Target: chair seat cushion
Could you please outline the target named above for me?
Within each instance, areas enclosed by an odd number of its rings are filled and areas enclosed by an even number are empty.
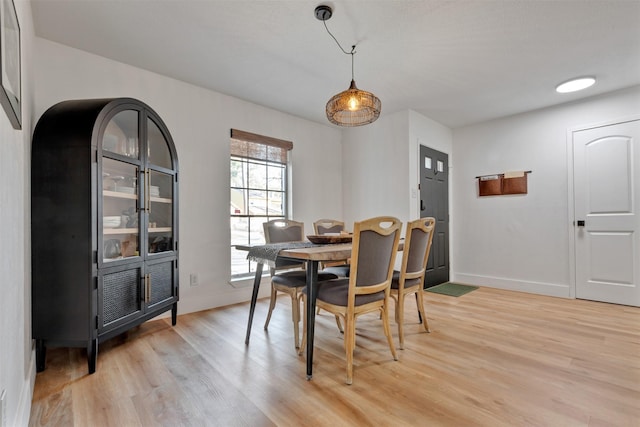
[[[344,265],[334,266],[324,267],[323,272],[331,273],[336,275],[339,277],[346,277],[348,278],[350,274],[350,265],[346,264]]]
[[[306,272],[302,270],[296,270],[292,271],[288,271],[276,274],[272,278],[272,282],[276,284],[285,286],[290,287],[302,287],[306,286]],[[334,274],[319,272],[318,275],[318,281],[323,281],[335,279],[338,277]]]
[[[399,271],[394,271],[393,274],[392,278],[391,289],[398,289],[399,287],[400,273]],[[421,279],[415,278],[414,279],[410,279],[405,281],[404,288],[406,289],[412,287],[417,286],[421,284]]]
[[[349,279],[343,278],[345,279],[337,279],[319,283],[317,299],[333,305],[343,306],[347,306],[349,283]],[[384,300],[384,291],[373,294],[356,296],[355,301],[355,305],[358,306],[377,301]]]

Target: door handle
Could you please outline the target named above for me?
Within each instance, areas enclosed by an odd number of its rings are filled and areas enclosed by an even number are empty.
[[[425,210],[425,208],[423,200],[421,198],[420,203],[420,210],[423,211]]]
[[[580,227],[584,227],[586,225],[586,221],[584,220],[578,220],[577,222],[577,226]]]

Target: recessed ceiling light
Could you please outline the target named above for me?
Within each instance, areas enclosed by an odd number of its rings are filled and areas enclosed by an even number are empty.
[[[591,77],[580,77],[582,78],[573,79],[566,82],[559,84],[556,88],[557,93],[568,93],[577,91],[585,89],[591,86],[595,83],[595,78]]]

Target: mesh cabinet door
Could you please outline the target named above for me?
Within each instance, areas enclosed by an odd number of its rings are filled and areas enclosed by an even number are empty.
[[[149,277],[149,288],[148,292],[149,296],[148,301],[148,308],[152,308],[156,305],[160,304],[166,301],[171,301],[175,295],[175,260],[158,263],[154,263],[147,266],[147,273]]]
[[[115,327],[130,316],[136,315],[142,311],[141,276],[141,270],[137,268],[120,271],[116,271],[102,275],[99,288],[99,332]]]

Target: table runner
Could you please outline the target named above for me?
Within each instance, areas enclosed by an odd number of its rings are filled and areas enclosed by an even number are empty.
[[[248,260],[266,264],[271,267],[276,267],[276,260],[280,251],[286,249],[292,249],[319,246],[311,242],[306,241],[304,242],[290,242],[274,243],[251,247],[248,253],[247,258]]]

